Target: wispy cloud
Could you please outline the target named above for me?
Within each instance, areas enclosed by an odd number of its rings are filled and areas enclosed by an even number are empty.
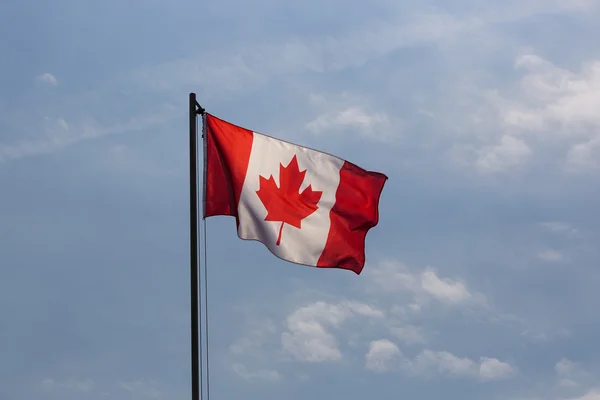
[[[173,90],[185,86],[199,86],[207,90],[236,91],[245,90],[261,84],[278,75],[306,72],[318,73],[333,72],[363,65],[370,60],[387,55],[397,49],[423,43],[445,40],[457,34],[481,27],[482,21],[478,18],[459,18],[446,12],[433,12],[411,13],[408,17],[401,11],[392,9],[387,21],[380,20],[345,34],[307,39],[293,38],[272,41],[267,44],[245,43],[243,47],[223,49],[208,55],[171,61],[160,65],[146,67],[132,72],[125,80],[130,84],[143,85],[146,89],[163,90]]]
[[[588,392],[584,395],[580,397],[575,397],[568,399],[571,400],[600,400],[600,389],[593,389]]]
[[[38,81],[52,86],[56,86],[58,85],[58,81],[54,75],[50,73],[44,73],[36,78]]]
[[[544,229],[550,232],[563,234],[570,235],[574,235],[578,233],[578,229],[572,226],[568,223],[559,221],[548,221],[540,223],[540,226]]]
[[[95,388],[95,382],[91,379],[82,379],[60,380],[56,380],[52,378],[47,378],[42,381],[42,386],[45,390],[49,392],[68,393],[87,393],[91,391]]]
[[[47,117],[45,127],[45,133],[43,137],[11,143],[0,143],[0,163],[38,155],[48,154],[70,146],[82,141],[97,138],[102,136],[119,134],[141,130],[173,120],[183,115],[182,111],[169,107],[152,113],[133,117],[123,122],[119,122],[109,126],[104,126],[93,119],[80,123],[69,122],[62,118],[52,119]]]
[[[554,250],[547,250],[539,253],[538,254],[538,258],[545,261],[552,262],[558,262],[563,260],[564,259],[563,255],[559,252]]]
[[[398,137],[402,129],[402,122],[397,118],[391,118],[385,112],[372,110],[366,99],[347,93],[342,93],[341,95],[335,96],[314,95],[310,96],[310,103],[317,111],[317,117],[305,125],[310,132],[317,134],[345,132],[355,132],[359,134],[376,140],[387,141]]]
[[[252,382],[257,381],[277,381],[281,379],[281,375],[277,370],[258,369],[253,371],[249,371],[244,364],[235,363],[232,367],[236,374],[245,380]]]
[[[127,382],[123,382],[118,386],[122,389],[138,398],[158,400],[165,398],[162,392],[159,387],[159,383],[152,381],[131,381]]]
[[[287,331],[282,334],[281,338],[283,349],[297,360],[308,362],[318,362],[337,361],[341,359],[342,355],[334,335],[328,331],[328,327],[338,328],[346,319],[356,316],[367,318],[382,318],[385,313],[366,304],[354,302],[345,302],[338,304],[330,304],[323,302],[317,302],[310,305],[299,308],[286,318],[286,325]]]
[[[522,165],[526,162],[532,153],[532,151],[525,141],[508,135],[503,135],[498,144],[483,147],[477,151],[478,155],[474,165],[482,172],[500,172],[513,169]]]
[[[449,305],[485,305],[486,301],[485,295],[481,293],[471,293],[465,283],[455,279],[444,277],[439,277],[437,272],[433,268],[427,267],[419,273],[414,273],[405,265],[396,261],[389,260],[372,267],[364,274],[380,290],[387,292],[408,292],[414,295],[413,301],[408,306],[408,312],[418,312],[432,300]]]
[[[563,357],[561,360],[557,362],[554,369],[555,369],[558,387],[569,389],[578,388],[589,383],[591,378],[593,378],[593,374],[591,374],[587,371],[578,363]]]

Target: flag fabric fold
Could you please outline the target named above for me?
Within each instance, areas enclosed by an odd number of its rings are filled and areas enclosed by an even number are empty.
[[[328,154],[284,141],[237,126],[206,113],[204,117],[204,217],[223,215],[236,217],[237,235],[242,239],[260,241],[277,257],[290,262],[315,267],[348,269],[360,275],[365,263],[365,240],[368,231],[378,224],[379,216],[379,199],[387,178],[384,174],[363,169],[347,161]]]

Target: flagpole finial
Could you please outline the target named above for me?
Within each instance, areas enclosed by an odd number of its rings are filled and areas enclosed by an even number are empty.
[[[196,98],[196,94],[193,92],[191,93],[190,94],[190,103],[194,105],[196,112],[197,115],[204,115],[205,113],[205,109],[197,102]]]

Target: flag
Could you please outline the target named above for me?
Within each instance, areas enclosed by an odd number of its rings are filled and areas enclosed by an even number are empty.
[[[281,140],[237,126],[206,113],[204,117],[204,217],[222,215],[235,217],[238,235],[241,239],[258,241],[264,244],[273,254],[286,261],[314,267],[348,269],[360,274],[365,264],[365,239],[368,231],[379,222],[379,199],[387,178],[384,174],[366,170],[338,157]]]

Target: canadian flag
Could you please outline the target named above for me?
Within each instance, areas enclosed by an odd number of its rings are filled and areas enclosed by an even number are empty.
[[[232,216],[236,218],[238,236],[242,239],[260,241],[274,254],[285,261],[315,267],[349,269],[360,275],[365,263],[365,240],[368,230],[377,225],[379,217],[378,209],[380,196],[387,178],[384,174],[365,170],[349,162],[334,156],[267,136],[229,123],[209,114],[204,114],[204,150],[204,217],[221,215]]]

